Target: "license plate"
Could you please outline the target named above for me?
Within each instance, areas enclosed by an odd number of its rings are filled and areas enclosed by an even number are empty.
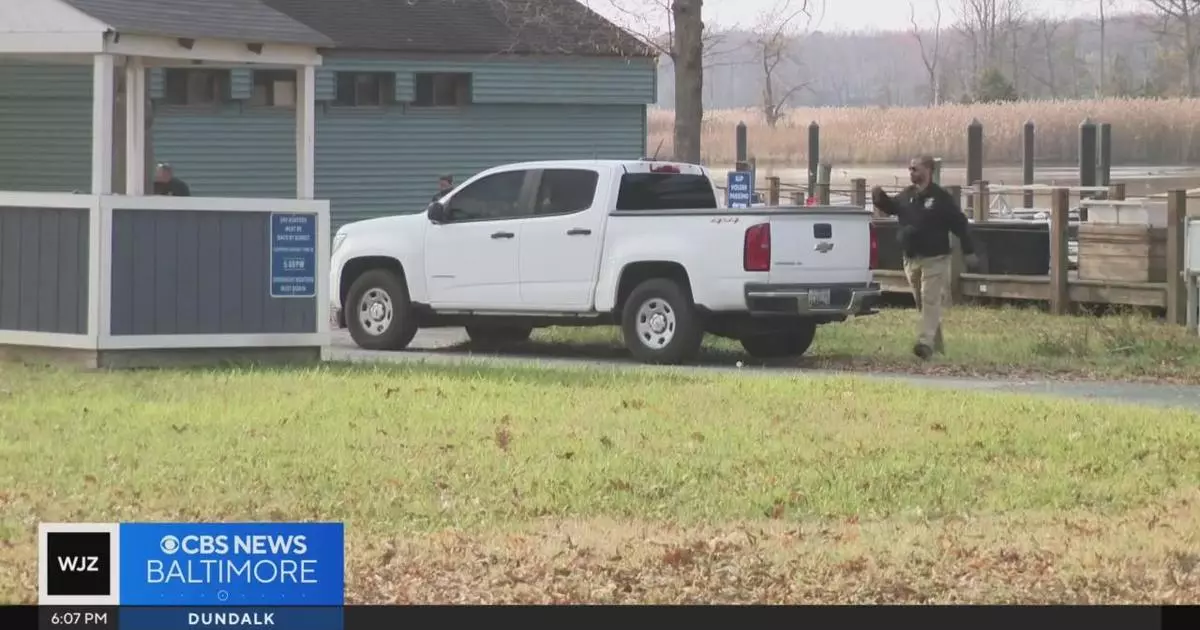
[[[828,306],[831,298],[830,289],[814,289],[809,291],[809,300],[811,305],[818,306]]]

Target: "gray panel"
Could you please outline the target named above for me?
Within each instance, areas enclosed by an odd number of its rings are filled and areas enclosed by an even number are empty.
[[[250,212],[121,210],[113,211],[111,325],[112,335],[306,333],[317,332],[315,298],[271,298],[269,283],[269,213]]]
[[[67,208],[63,209],[0,207],[0,329],[35,332],[82,334],[87,333],[88,241],[89,210],[85,208]]]

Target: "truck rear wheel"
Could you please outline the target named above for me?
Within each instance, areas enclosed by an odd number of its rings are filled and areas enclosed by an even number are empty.
[[[809,321],[799,322],[794,328],[788,330],[744,337],[740,341],[745,351],[755,358],[768,359],[801,356],[809,349],[815,337],[816,323]]]
[[[678,364],[692,360],[700,349],[704,333],[703,326],[691,300],[679,283],[671,279],[657,278],[644,281],[631,292],[624,305],[622,315],[622,331],[625,344],[634,358],[644,363],[659,364]]]
[[[403,279],[392,271],[384,269],[371,269],[359,276],[350,287],[344,307],[346,324],[355,343],[362,348],[372,350],[401,350],[407,347],[416,335],[418,328],[412,312],[408,291]]]

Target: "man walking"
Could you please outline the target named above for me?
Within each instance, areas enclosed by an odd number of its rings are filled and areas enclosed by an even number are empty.
[[[922,359],[930,359],[935,352],[944,352],[941,323],[944,296],[951,279],[951,252],[949,234],[953,234],[959,239],[966,264],[973,267],[977,261],[969,233],[968,220],[955,199],[931,179],[936,161],[928,155],[911,160],[909,169],[912,185],[891,198],[877,185],[872,191],[872,200],[875,207],[886,214],[898,217],[898,237],[904,256],[904,270],[920,313],[918,337],[912,352]]]

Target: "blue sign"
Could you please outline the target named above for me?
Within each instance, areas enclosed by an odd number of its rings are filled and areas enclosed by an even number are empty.
[[[342,523],[123,523],[119,527],[120,606],[207,607],[342,606],[344,602],[344,529]]]
[[[727,208],[747,208],[751,207],[753,194],[752,174],[747,171],[729,171],[726,190],[727,194]]]
[[[272,298],[310,298],[316,296],[317,257],[316,252],[317,214],[293,214],[271,213],[270,243],[271,251],[270,289]]]

